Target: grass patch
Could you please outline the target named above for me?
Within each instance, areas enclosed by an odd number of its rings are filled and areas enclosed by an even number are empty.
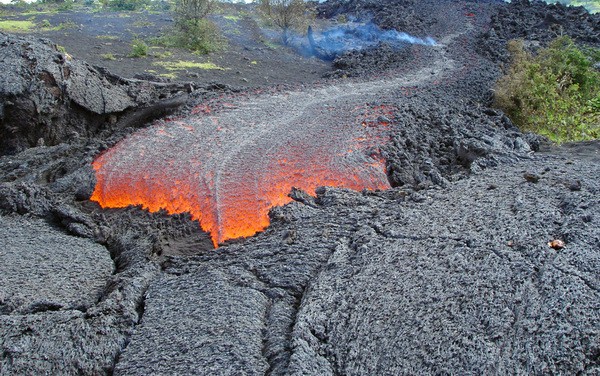
[[[114,54],[110,53],[105,53],[107,54],[103,54],[99,55],[105,60],[109,60],[112,61],[116,60],[116,58]]]
[[[600,12],[600,1],[596,0],[569,0],[571,1],[566,1],[567,5],[574,6],[582,6],[586,8],[590,13],[596,13]],[[555,0],[551,1],[546,1],[549,3],[553,3],[560,2],[565,3],[565,1],[558,1]]]
[[[225,69],[211,62],[205,62],[203,63],[191,61],[184,61],[180,60],[176,62],[172,61],[158,62],[154,62],[153,65],[160,66],[167,70],[172,71],[191,69],[214,70],[225,70]]]
[[[136,27],[140,28],[143,27],[149,27],[154,25],[153,23],[149,21],[140,20],[133,22],[133,26]]]
[[[23,21],[13,20],[2,20],[0,23],[0,30],[7,32],[14,33],[26,33],[31,31],[36,28],[36,24],[30,20]]]
[[[25,4],[26,9],[21,12],[22,15],[41,15],[56,14],[59,12],[57,7],[49,4],[43,4],[39,2],[34,3]]]
[[[279,48],[279,45],[271,41],[267,40],[263,40],[262,43],[270,49],[274,50]]]
[[[77,28],[75,27],[79,26],[72,21],[63,22],[56,26],[52,26],[48,19],[44,19],[38,26],[46,31],[58,31],[73,28]]]
[[[241,18],[240,16],[230,15],[225,15],[223,18],[230,21],[236,22],[240,20],[241,20]]]
[[[542,49],[535,57],[525,50],[522,41],[511,41],[508,45],[512,60],[507,74],[498,81],[495,90],[495,105],[505,111],[512,121],[524,131],[531,131],[545,136],[557,143],[595,139],[600,138],[600,73],[593,66],[600,63],[600,49],[580,48],[567,36],[562,36],[553,41],[548,48]]]
[[[118,40],[119,38],[119,37],[111,35],[100,35],[95,37],[98,39],[103,40]]]
[[[174,54],[170,51],[159,51],[156,49],[161,49],[161,47],[150,47],[151,50],[150,55],[151,56],[155,58],[162,59],[167,58],[172,56]]]
[[[53,28],[53,30],[62,30],[66,29],[75,28],[79,26],[72,21],[68,21],[66,22],[60,23],[60,24]]]
[[[178,76],[177,75],[176,73],[172,72],[168,73],[166,73],[158,74],[159,77],[170,78],[168,79],[176,80]]]

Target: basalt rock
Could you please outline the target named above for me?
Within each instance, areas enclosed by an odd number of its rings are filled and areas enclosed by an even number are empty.
[[[489,29],[481,34],[478,48],[481,53],[493,60],[507,61],[508,55],[505,46],[507,41],[513,39],[524,39],[530,48],[535,48],[548,45],[550,41],[560,35],[567,35],[574,39],[578,44],[600,47],[600,14],[591,14],[583,7],[566,6],[558,2],[554,4],[548,4],[543,1],[518,0],[497,8],[496,14],[492,15]]]
[[[71,142],[92,137],[104,131],[110,132],[119,127],[134,126],[172,111],[185,101],[185,86],[134,80],[126,80],[83,62],[71,59],[69,55],[60,51],[51,41],[0,33],[0,47],[3,52],[0,69],[3,73],[0,79],[0,155],[15,153],[30,147],[56,145],[62,142]],[[127,122],[120,121],[123,117],[135,115],[139,115]],[[179,97],[168,102],[163,99]]]

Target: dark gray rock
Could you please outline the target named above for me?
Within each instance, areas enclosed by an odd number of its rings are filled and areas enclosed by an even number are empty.
[[[402,374],[448,374],[593,373],[599,371],[598,354],[600,323],[597,304],[600,300],[600,257],[598,221],[582,227],[574,225],[584,212],[598,210],[598,184],[595,178],[585,182],[586,192],[575,194],[558,182],[571,175],[592,177],[585,163],[563,171],[564,161],[552,163],[526,163],[530,167],[552,166],[552,170],[536,185],[527,185],[519,174],[520,167],[485,172],[477,178],[458,182],[449,189],[431,192],[424,203],[400,205],[396,210],[382,210],[376,221],[369,221],[336,250],[317,278],[312,280],[299,311],[293,334],[290,374],[305,375],[341,374],[353,375]],[[554,238],[569,239],[566,249],[555,251],[546,244]],[[564,200],[574,200],[574,212],[564,212]],[[497,187],[488,191],[490,182]]]
[[[561,35],[568,35],[579,44],[591,46],[600,47],[600,14],[591,14],[583,7],[566,6],[558,2],[552,4],[538,0],[516,0],[498,7],[496,12],[492,15],[490,28],[481,34],[479,42],[479,52],[496,61],[500,60],[507,61],[509,57],[505,47],[508,40],[515,39],[524,39],[530,47],[536,48],[548,45],[550,41]]]
[[[91,319],[79,311],[61,311],[57,312],[45,312],[29,315],[0,315],[0,348],[2,349],[0,361],[0,375],[40,375],[51,374],[74,375],[80,374],[91,375],[110,374],[116,357],[125,345],[125,338],[122,326],[114,317],[105,316]]]
[[[33,146],[54,145],[96,135],[103,131],[128,126],[137,126],[142,120],[163,115],[183,104],[185,100],[166,102],[161,99],[175,96],[183,91],[184,85],[158,83],[136,80],[126,80],[71,58],[57,49],[56,45],[46,40],[0,33],[0,48],[3,52],[0,68],[3,73],[0,79],[0,155],[11,154]],[[144,114],[143,119],[130,120],[125,124],[114,120],[140,112]]]
[[[45,304],[53,310],[64,309],[75,309],[85,310],[97,302],[104,290],[106,284],[113,271],[113,262],[107,249],[91,240],[65,235],[43,221],[11,216],[0,216],[0,309],[3,313],[40,311]]]
[[[263,332],[267,329],[264,322],[270,300],[253,286],[241,286],[231,283],[233,279],[245,278],[250,281],[254,278],[245,270],[217,270],[207,267],[181,277],[165,275],[155,281],[146,293],[145,306],[143,321],[131,338],[131,343],[123,353],[115,370],[115,375],[186,374],[221,374],[264,375],[270,365],[262,355]],[[228,273],[237,273],[233,278]]]

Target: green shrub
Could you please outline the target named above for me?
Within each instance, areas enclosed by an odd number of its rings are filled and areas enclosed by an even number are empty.
[[[273,25],[279,27],[282,31],[282,40],[284,44],[288,44],[291,31],[304,32],[312,22],[315,16],[315,9],[303,0],[259,0],[258,5],[259,13],[265,25]]]
[[[74,0],[65,0],[61,2],[59,2],[59,6],[57,8],[58,11],[68,11],[73,9],[74,7]]]
[[[132,41],[131,47],[132,45],[132,51],[130,55],[130,57],[143,57],[147,56],[148,52],[148,45],[142,40],[137,38]]]
[[[545,136],[555,142],[577,141],[600,138],[600,73],[594,67],[600,60],[600,49],[580,48],[567,36],[562,36],[553,41],[548,48],[542,49],[535,57],[525,50],[522,41],[510,41],[508,47],[511,57],[511,63],[506,75],[497,82],[495,90],[495,105],[505,111],[515,124],[525,131],[531,131]]]
[[[144,7],[148,5],[149,1],[147,0],[100,0],[101,4],[105,7],[115,10],[122,10],[131,11],[139,9]]]
[[[194,52],[204,54],[217,51],[223,48],[225,41],[220,35],[216,26],[210,21],[206,19],[202,19],[197,21],[192,21],[180,22],[169,32],[159,38],[153,40],[154,44],[165,47],[184,48]]]
[[[56,45],[56,50],[61,53],[67,55],[68,55],[68,54],[65,47],[60,45]]]

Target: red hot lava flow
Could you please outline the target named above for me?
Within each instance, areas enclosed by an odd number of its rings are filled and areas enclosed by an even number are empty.
[[[91,199],[105,208],[120,208],[138,204],[153,212],[164,209],[170,214],[189,212],[211,236],[215,247],[226,240],[251,236],[269,226],[269,208],[291,202],[288,194],[294,186],[314,195],[316,187],[323,186],[343,187],[355,190],[389,188],[384,162],[378,151],[379,146],[385,142],[390,111],[381,106],[353,106],[332,111],[330,107],[314,103],[304,104],[300,110],[285,108],[290,99],[282,96],[278,102],[260,103],[244,103],[239,107],[208,115],[196,114],[174,121],[163,121],[129,136],[93,161],[97,182]]]

